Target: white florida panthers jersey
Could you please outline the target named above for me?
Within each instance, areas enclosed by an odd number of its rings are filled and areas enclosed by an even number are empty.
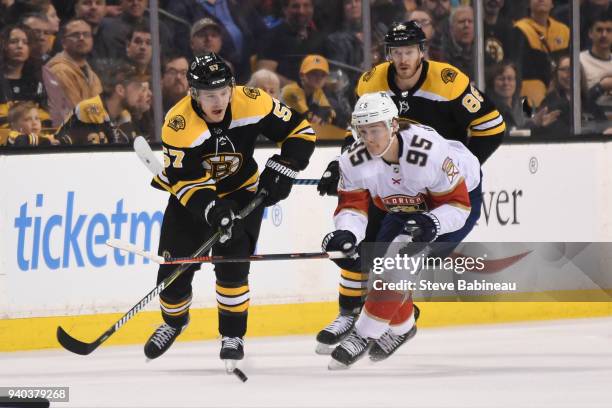
[[[411,124],[409,128],[398,133],[399,151],[399,163],[388,163],[381,158],[377,158],[370,155],[362,141],[356,142],[342,154],[339,160],[341,177],[338,189],[339,200],[334,219],[336,228],[351,231],[359,242],[365,237],[369,199],[372,198],[376,206],[388,212],[418,212],[427,211],[436,216],[440,224],[440,235],[458,230],[463,227],[471,209],[469,194],[480,182],[480,166],[478,160],[462,143],[445,139],[432,128],[421,125]]]

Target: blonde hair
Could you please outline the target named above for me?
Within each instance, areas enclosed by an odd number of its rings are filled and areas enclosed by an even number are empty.
[[[32,101],[19,101],[9,106],[8,117],[8,121],[11,128],[16,130],[18,130],[14,128],[18,125],[19,120],[25,115],[32,109],[38,109],[38,105]]]

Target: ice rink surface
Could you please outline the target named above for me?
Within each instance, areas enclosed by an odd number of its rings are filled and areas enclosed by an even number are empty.
[[[381,407],[471,407],[539,407],[562,408],[612,407],[612,318],[589,319],[422,330],[387,361],[375,364],[364,358],[348,371],[331,372],[326,369],[330,357],[314,355],[314,337],[247,338],[246,347],[247,358],[239,365],[250,378],[243,384],[234,376],[226,375],[218,357],[219,341],[177,343],[160,359],[146,363],[141,346],[117,347],[102,347],[87,357],[73,355],[64,350],[0,353],[0,386],[70,386],[70,403],[52,403],[51,407],[221,407],[291,408],[296,407]]]

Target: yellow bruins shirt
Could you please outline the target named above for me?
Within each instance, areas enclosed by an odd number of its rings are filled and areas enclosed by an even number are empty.
[[[314,114],[320,117],[323,123],[331,124],[336,115],[327,98],[323,90],[321,89],[315,89],[313,93],[310,97],[307,97],[304,90],[296,83],[291,83],[282,88],[281,95],[282,101],[295,110],[300,113],[308,115],[308,119],[311,119]]]
[[[358,96],[374,92],[385,92],[390,96],[397,106],[400,118],[412,122],[430,126],[447,139],[460,141],[483,163],[500,144],[505,132],[505,123],[501,115],[490,100],[470,83],[469,78],[457,68],[449,64],[424,60],[420,77],[414,87],[407,91],[401,91],[394,83],[395,69],[390,62],[381,63],[362,75],[358,82],[356,91]]]
[[[180,100],[166,115],[162,131],[162,141],[164,157],[164,172],[153,179],[153,186],[164,189],[176,196],[181,203],[196,214],[203,216],[205,206],[212,200],[240,189],[256,190],[259,175],[256,161],[253,157],[256,138],[261,134],[280,145],[282,157],[292,160],[300,170],[305,168],[314,149],[315,134],[309,123],[303,116],[258,88],[236,86],[222,123],[207,123],[203,118],[201,110],[189,95]]]
[[[522,76],[522,85],[521,94],[527,97],[538,107],[546,94],[548,85],[552,78],[551,62],[561,54],[568,51],[570,36],[569,27],[549,17],[547,27],[542,26],[530,18],[523,18],[515,23],[515,35],[517,40],[514,46],[514,61],[518,61]]]
[[[81,101],[75,108],[72,114],[62,125],[57,132],[55,136],[62,144],[73,145],[107,144],[111,143],[124,144],[131,143],[136,136],[131,120],[131,116],[127,110],[123,111],[116,122],[112,121],[104,105],[102,98],[99,95],[92,98]]]

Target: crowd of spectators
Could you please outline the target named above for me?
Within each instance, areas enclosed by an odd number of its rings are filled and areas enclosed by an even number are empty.
[[[214,51],[231,65],[238,83],[258,87],[308,115],[314,123],[346,128],[354,100],[354,84],[366,69],[365,59],[375,64],[384,60],[383,36],[393,22],[416,20],[427,36],[426,58],[451,63],[475,79],[474,55],[476,51],[474,11],[470,0],[371,0],[370,33],[363,33],[362,0],[160,0],[159,28],[163,106],[164,112],[189,93],[186,75],[191,56]],[[148,0],[0,0],[0,145],[29,146],[65,144],[129,143],[137,133],[151,137],[154,124],[151,109],[151,63],[153,46],[149,23]],[[484,50],[488,94],[495,100],[511,129],[529,129],[532,136],[568,135],[571,121],[569,0],[483,0]],[[580,8],[580,58],[583,120],[605,124],[612,116],[612,0],[582,0]],[[81,135],[79,119],[86,109],[104,129]],[[370,35],[372,47],[365,56],[364,36]],[[607,132],[608,125],[592,126],[597,132]],[[123,83],[111,77],[119,68]]]

